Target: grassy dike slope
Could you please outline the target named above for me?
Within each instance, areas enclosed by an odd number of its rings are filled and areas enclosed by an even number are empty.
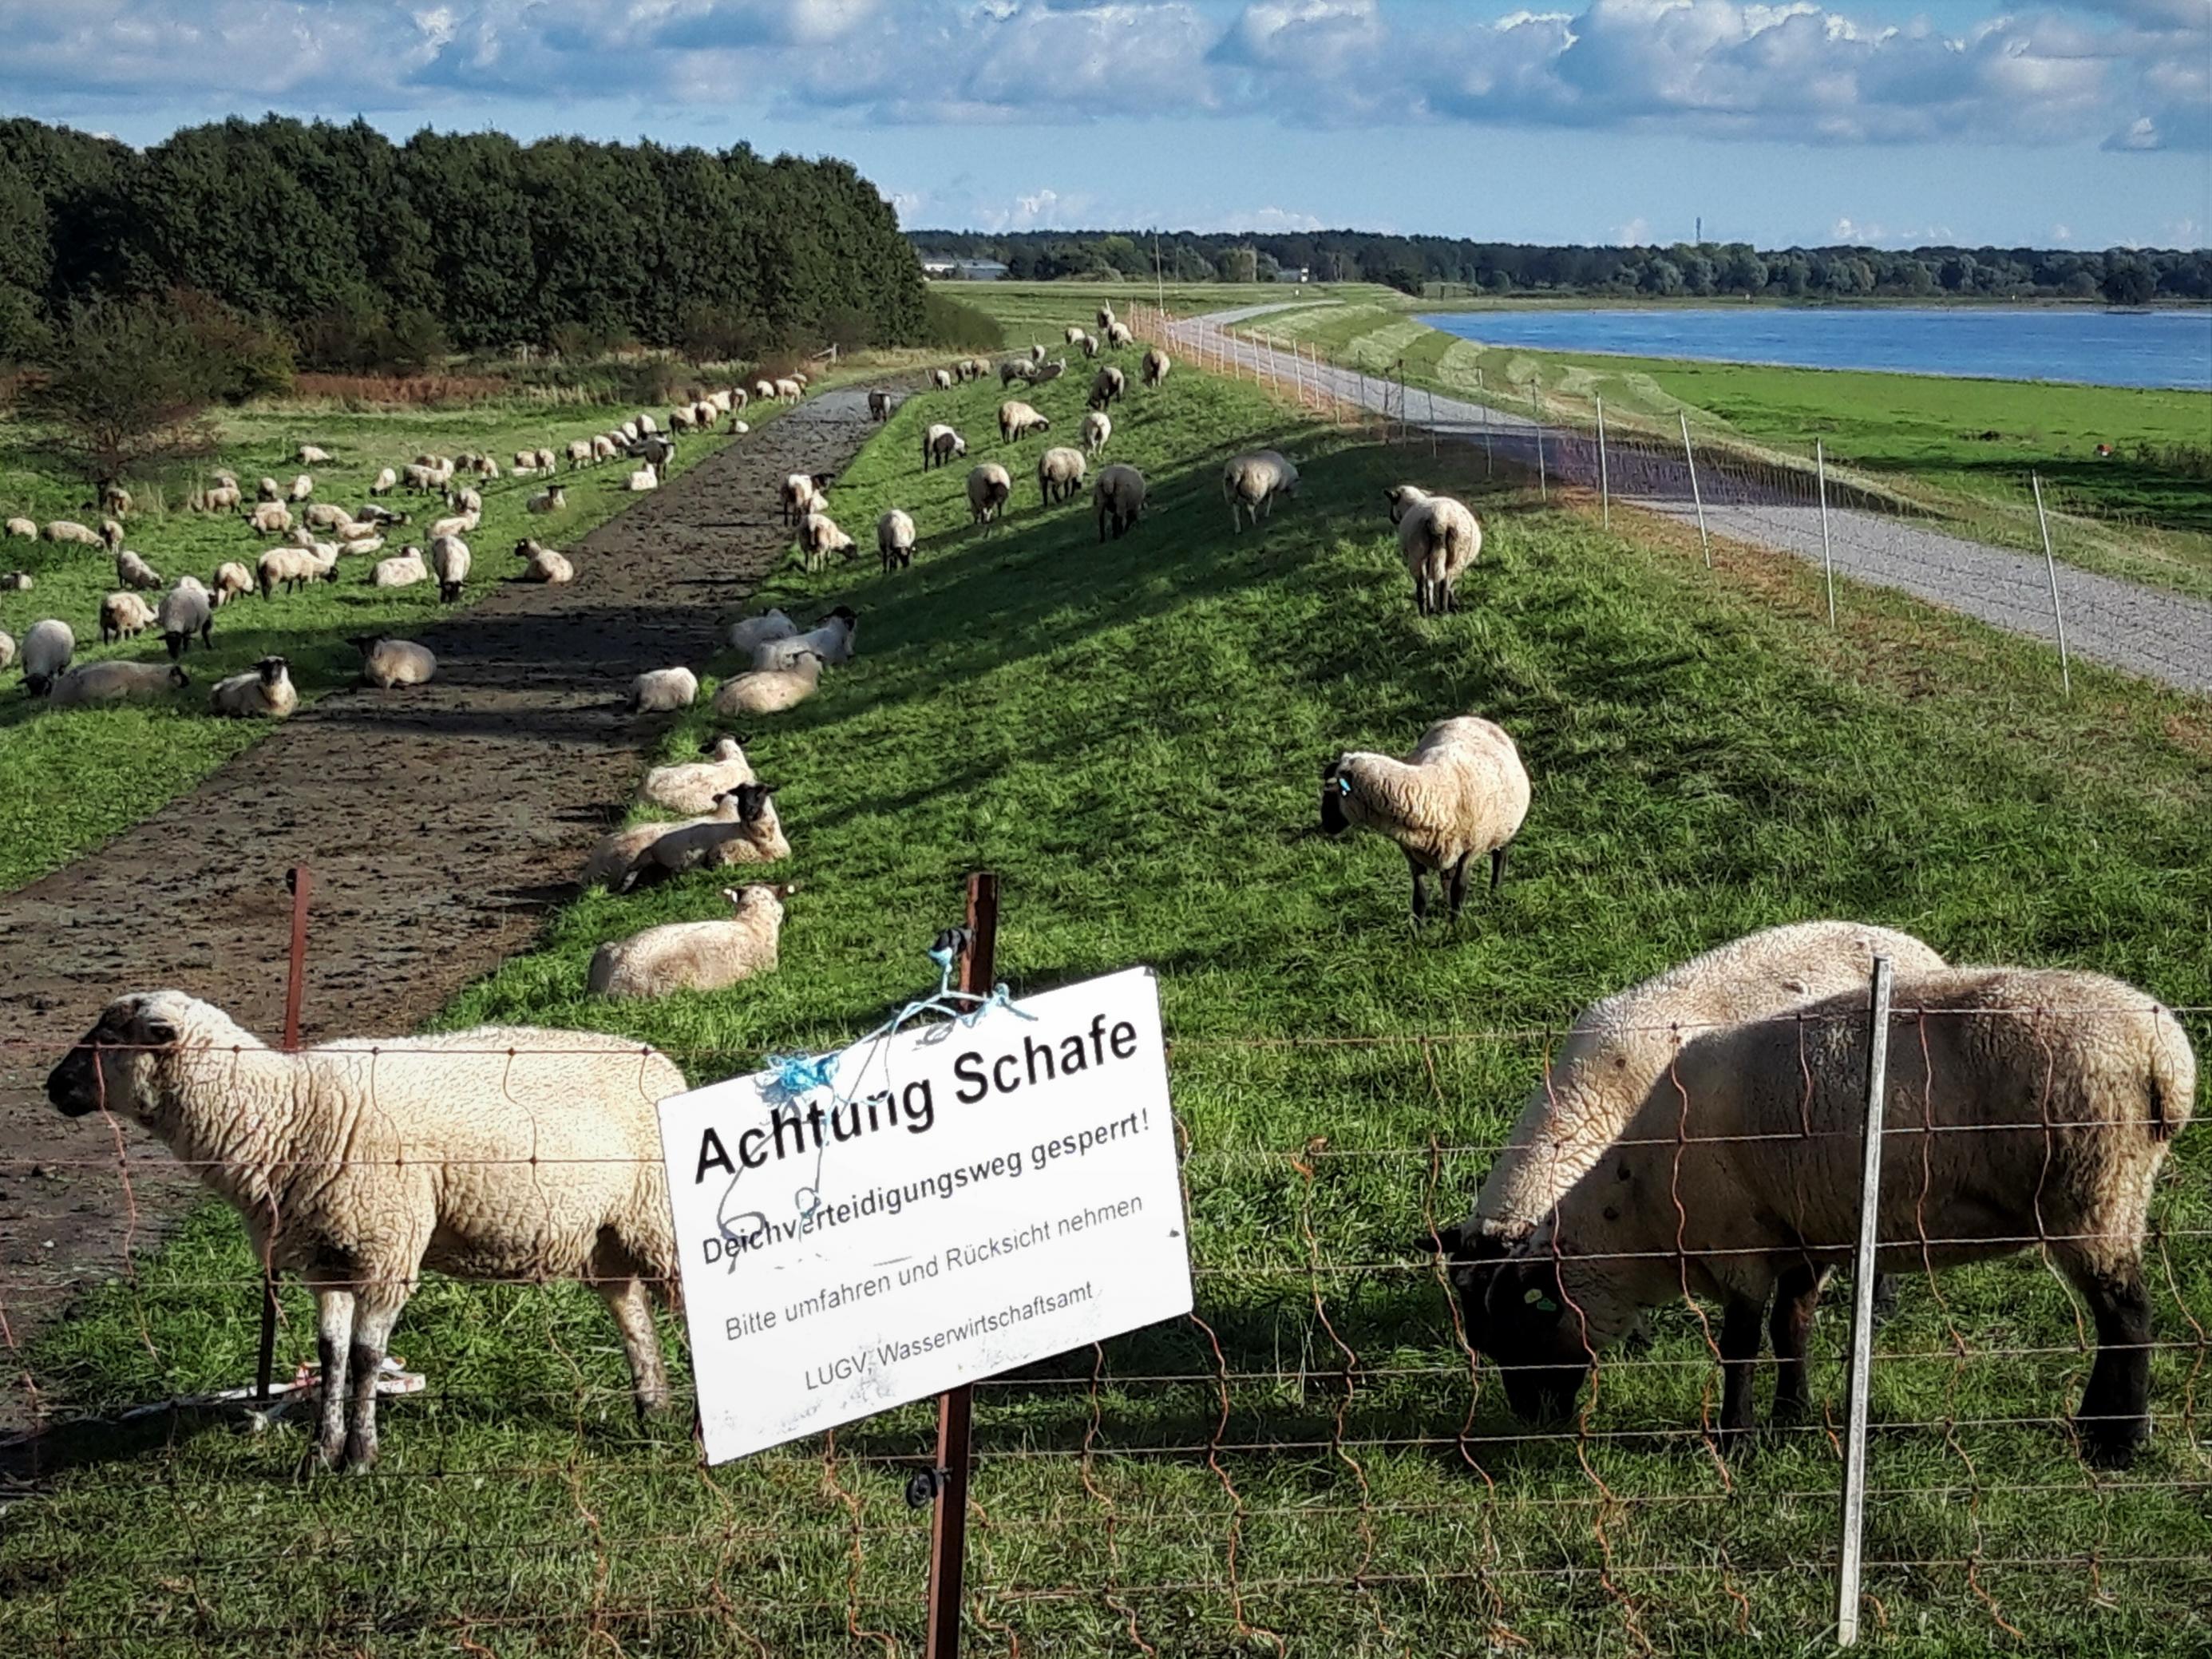
[[[2175,1002],[2210,1001],[2212,728],[2200,706],[2089,672],[2062,705],[2041,649],[1881,594],[1858,595],[1830,634],[1807,574],[1789,561],[1703,569],[1692,538],[1628,541],[1505,492],[1476,498],[1491,533],[1457,617],[1417,619],[1380,501],[1401,477],[1478,483],[1311,428],[1245,388],[1184,371],[1121,410],[1109,455],[1147,469],[1153,510],[1128,539],[1097,545],[1085,507],[1038,509],[1032,440],[1012,453],[1018,510],[988,534],[967,528],[959,471],[918,471],[921,426],[950,418],[994,458],[994,386],[913,399],[837,483],[834,510],[858,537],[890,505],[913,511],[927,539],[912,572],[787,573],[765,596],[800,610],[855,604],[862,655],[799,710],[745,728],[796,848],[781,971],[755,985],[637,1008],[592,1003],[580,988],[593,945],[656,921],[715,914],[717,878],[579,903],[450,1014],[619,1030],[670,1047],[700,1079],[855,1037],[931,976],[923,951],[974,866],[1005,876],[1001,973],[1021,992],[1140,962],[1161,970],[1204,1316],[1221,1348],[1185,1324],[1109,1344],[1095,1394],[1089,1353],[982,1389],[969,1589],[1033,1653],[1127,1651],[1129,1627],[1163,1654],[1247,1654],[1237,1613],[1300,1656],[1486,1652],[1510,1635],[1544,1655],[1814,1648],[1831,1616],[1837,1455],[1822,1431],[1776,1437],[1727,1475],[1692,1433],[1718,1382],[1698,1318],[1665,1310],[1650,1352],[1610,1360],[1587,1441],[1522,1439],[1491,1375],[1474,1382],[1430,1265],[1407,1254],[1427,1217],[1461,1211],[1486,1164],[1504,1130],[1562,1021],[1589,999],[1753,926],[1838,914],[1911,927],[1956,958],[2079,963],[2124,974]],[[291,1484],[301,1437],[163,1432],[15,1506],[0,1543],[0,1650],[255,1656],[319,1642],[389,1655],[640,1652],[850,1654],[848,1623],[918,1641],[927,1527],[900,1496],[933,1430],[926,1406],[701,1475],[680,1422],[633,1430],[619,1349],[598,1303],[574,1288],[426,1286],[394,1340],[431,1391],[391,1406],[374,1478]],[[1877,1370],[1870,1576],[1890,1652],[1950,1656],[2009,1648],[1961,1564],[2033,1651],[2191,1652],[2212,1550],[2193,1349],[2160,1353],[2158,1441],[2124,1480],[2092,1480],[2056,1426],[2087,1370],[2064,1292],[2031,1258],[1905,1287]],[[1404,749],[1431,717],[1474,708],[1517,733],[1536,794],[1507,886],[1451,932],[1409,933],[1403,860],[1383,842],[1311,836],[1318,762],[1345,745]],[[51,1397],[83,1406],[234,1382],[250,1371],[256,1301],[236,1222],[207,1212],[137,1281],[101,1294],[30,1358]],[[2152,1271],[2160,1335],[2180,1344],[2212,1310],[2212,1163],[2203,1126],[2182,1137],[2156,1208],[2171,1234]],[[1300,459],[1306,488],[1264,531],[1231,536],[1217,485],[1222,457],[1264,439]],[[1815,1397],[1841,1417],[1835,1307],[1820,1325]],[[1299,1047],[1267,1040],[1495,1030],[1498,1038]],[[1035,395],[1064,437],[1081,410],[1073,376]],[[285,1363],[309,1347],[313,1326],[293,1295]],[[710,729],[694,717],[668,734],[677,757]]]

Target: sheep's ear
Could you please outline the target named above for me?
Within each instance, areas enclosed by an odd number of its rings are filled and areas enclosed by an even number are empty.
[[[174,1026],[167,1020],[154,1018],[147,1021],[140,1027],[137,1034],[143,1045],[151,1047],[163,1047],[174,1043],[178,1039],[178,1033]]]

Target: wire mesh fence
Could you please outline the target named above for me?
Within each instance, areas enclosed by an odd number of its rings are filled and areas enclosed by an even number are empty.
[[[978,1385],[968,1548],[966,1642],[975,1652],[1624,1652],[1758,1638],[1808,1644],[1834,1626],[1849,1331],[1843,1297],[1806,1320],[1802,1409],[1760,1406],[1747,1432],[1731,1375],[1747,1376],[1741,1303],[1782,1259],[1829,1268],[1850,1254],[1861,1138],[1849,1086],[1871,1033],[1863,1007],[1778,1024],[1803,1076],[1749,1120],[1702,1057],[1722,1028],[1650,1027],[1669,1054],[1647,1108],[1578,1147],[1514,1127],[1523,1099],[1555,1107],[1563,1029],[1181,1036],[1171,1051],[1197,1304],[1192,1316]],[[683,1415],[637,1419],[622,1345],[597,1297],[539,1264],[422,1284],[393,1336],[381,1459],[358,1478],[296,1476],[314,1416],[315,1315],[296,1281],[284,1290],[274,1407],[215,1400],[250,1376],[262,1266],[229,1208],[212,1209],[110,1277],[64,1282],[70,1315],[7,1348],[20,1434],[3,1448],[14,1498],[0,1540],[0,1633],[24,1653],[919,1651],[929,1529],[907,1489],[933,1457],[932,1411],[915,1405],[720,1468],[702,1469]],[[2112,1323],[2081,1265],[2134,1260],[2127,1208],[2084,1206],[2080,1170],[2100,1146],[2142,1148],[2151,1111],[2185,1116],[2187,1101],[2087,1100],[2068,1083],[2075,1050],[2137,1043],[2153,1006],[1918,1008],[1905,983],[1892,1024],[1881,1235],[1896,1303],[1873,1340],[1865,1582],[1869,1635],[1925,1643],[2170,1646],[2172,1613],[2212,1596],[2212,1449],[2200,1409],[2212,1298],[2212,1185],[2185,1137],[2154,1181],[2140,1256],[2148,1328]],[[1503,1152],[1558,1150],[1562,1224],[1528,1251],[1580,1324],[1557,1360],[1581,1386],[1554,1416],[1522,1416],[1497,1365],[1514,1306],[1483,1288],[1504,1271],[1450,1238]],[[418,1143],[389,1149],[392,1176],[511,1186],[551,1207],[569,1184],[653,1161],[491,1147],[438,1156]],[[2098,1373],[2147,1361],[2148,1441],[2128,1468],[2095,1462]],[[1960,1055],[2012,1043],[2036,1079],[1972,1115],[1948,1109]],[[373,1137],[337,1157],[264,1155],[256,1179],[304,1217],[336,1166],[376,1165]],[[316,1050],[375,1117],[397,1074],[386,1044]],[[164,1154],[118,1120],[106,1171],[123,1190]],[[924,1231],[942,1190],[924,1153],[894,1199]],[[760,1055],[672,1054],[694,1080],[750,1071]],[[1729,1195],[1750,1181],[1789,1241],[1752,1232]],[[541,1113],[515,1053],[489,1050],[508,1097]],[[23,1032],[6,1040],[59,1055],[74,1035]],[[9,1273],[0,1310],[19,1310],[30,1287]],[[650,1053],[638,1050],[634,1085],[649,1110]],[[1754,1400],[1782,1386],[1782,1369],[1762,1362]],[[236,1154],[205,1147],[183,1161],[216,1170]]]

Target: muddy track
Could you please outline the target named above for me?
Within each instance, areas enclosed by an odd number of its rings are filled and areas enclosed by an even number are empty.
[[[527,943],[548,905],[566,895],[599,830],[623,811],[659,720],[631,716],[622,698],[638,671],[706,658],[719,630],[789,544],[775,509],[775,486],[787,472],[839,470],[869,434],[863,391],[827,392],[702,461],[578,544],[575,582],[558,588],[507,582],[468,612],[419,636],[437,653],[440,677],[428,688],[328,696],[180,799],[96,853],[0,900],[8,976],[0,984],[0,1311],[16,1345],[76,1290],[112,1276],[200,1191],[142,1131],[116,1129],[99,1117],[66,1122],[44,1100],[44,1073],[118,991],[169,985],[209,999],[271,1039],[281,1031],[289,913],[284,872],[297,862],[314,873],[302,1037],[398,1034],[421,1025],[467,982]],[[24,1423],[33,1405],[18,1363],[4,1364],[0,1425]],[[503,548],[479,550],[478,569],[502,573],[514,564]]]

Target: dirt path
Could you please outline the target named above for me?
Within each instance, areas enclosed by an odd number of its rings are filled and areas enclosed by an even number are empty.
[[[622,699],[636,672],[708,655],[718,629],[788,545],[775,512],[774,486],[788,471],[840,469],[869,434],[862,391],[827,392],[700,463],[580,543],[575,582],[559,588],[509,583],[453,622],[420,635],[438,654],[440,678],[419,690],[333,694],[222,769],[198,788],[93,854],[0,901],[7,977],[0,984],[0,1312],[15,1344],[75,1290],[111,1277],[199,1191],[147,1135],[115,1130],[98,1117],[69,1123],[44,1100],[43,1075],[111,996],[125,989],[173,986],[213,1000],[272,1040],[281,1031],[289,905],[284,872],[301,862],[314,872],[303,1038],[409,1031],[530,937],[548,902],[564,896],[599,828],[623,809],[657,720],[630,716]],[[31,1405],[18,1364],[0,1364],[0,1425],[22,1423]],[[480,554],[478,568],[509,566],[500,548]]]

